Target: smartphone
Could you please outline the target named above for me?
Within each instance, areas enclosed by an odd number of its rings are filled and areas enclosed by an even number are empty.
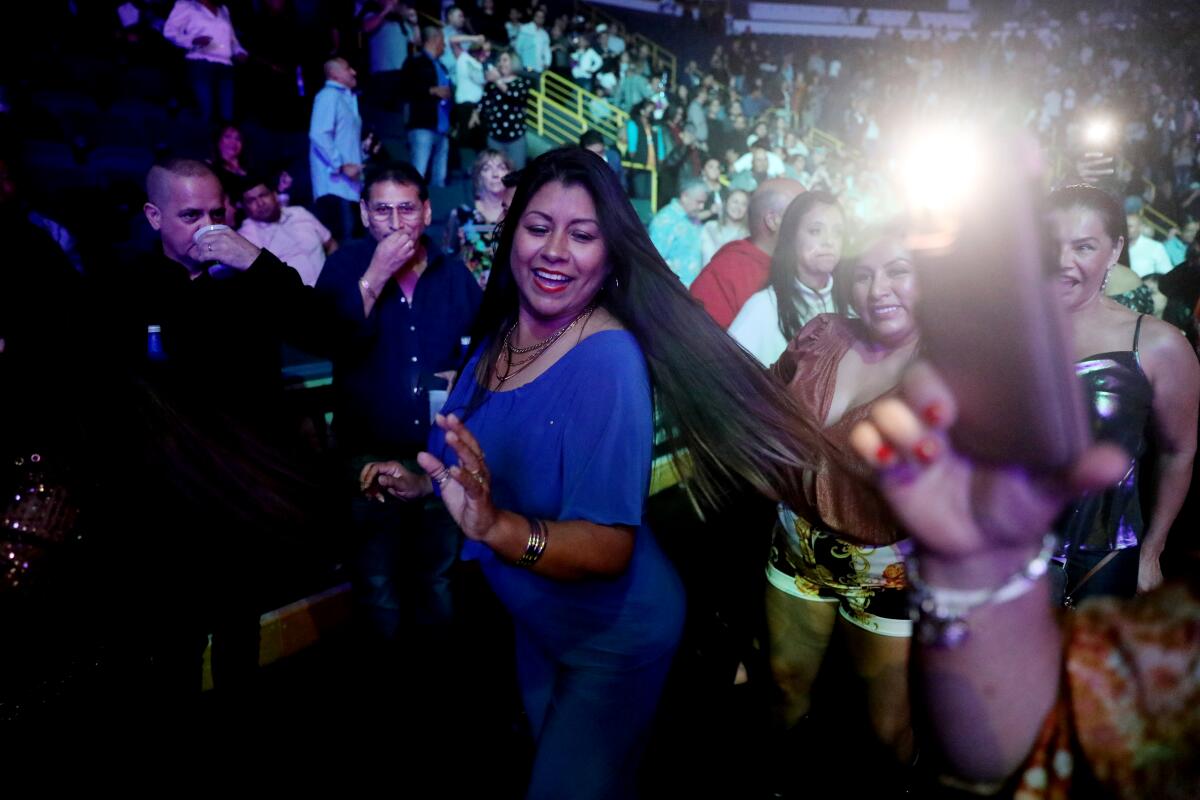
[[[1068,149],[1072,182],[1082,182],[1097,186],[1119,196],[1123,193],[1117,169],[1123,159],[1119,150],[1120,132],[1115,116],[1101,114],[1084,122],[1075,132],[1075,141],[1071,142]]]
[[[989,143],[978,190],[967,193],[975,199],[936,221],[917,220],[911,242],[922,291],[917,311],[922,353],[938,370],[956,395],[959,411],[951,436],[956,448],[974,458],[991,463],[1020,465],[1037,470],[1055,470],[1069,465],[1089,443],[1090,433],[1082,389],[1074,372],[1069,328],[1052,283],[1058,268],[1048,243],[1043,191],[1037,168],[1031,164],[1028,141],[1013,138]]]

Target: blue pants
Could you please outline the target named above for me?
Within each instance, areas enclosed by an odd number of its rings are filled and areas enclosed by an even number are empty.
[[[516,622],[517,671],[523,701],[537,747],[526,800],[630,800],[636,796],[636,773],[648,740],[655,713],[673,658],[674,648],[658,658],[635,667],[617,667],[610,663],[566,664],[544,651]]]
[[[374,635],[385,640],[421,635],[449,625],[454,617],[449,572],[456,560],[461,537],[457,527],[439,502],[389,500],[381,504],[362,498],[354,498],[352,508],[355,527],[365,541],[354,563],[355,600],[360,618]]]
[[[234,111],[234,100],[233,67],[198,59],[187,61],[189,80],[201,115],[208,121],[220,120],[229,121],[233,119]],[[214,118],[214,111],[220,116]]]
[[[343,243],[353,238],[359,238],[362,229],[358,203],[332,194],[327,194],[315,199],[314,206],[314,212],[319,221],[327,228],[339,243]]]
[[[446,178],[448,157],[448,138],[446,134],[427,129],[416,128],[408,130],[408,138],[411,162],[431,187],[444,187]]]

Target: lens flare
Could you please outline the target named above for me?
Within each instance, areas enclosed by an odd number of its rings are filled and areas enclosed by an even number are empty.
[[[941,125],[923,127],[914,132],[904,155],[899,161],[902,185],[911,210],[918,213],[925,212],[940,214],[954,211],[963,205],[970,193],[977,191],[983,155],[979,136],[966,125],[949,123]]]
[[[1090,145],[1095,146],[1099,146],[1106,145],[1111,143],[1114,135],[1115,129],[1113,122],[1109,119],[1096,119],[1089,122],[1086,127],[1084,134],[1086,142]]]

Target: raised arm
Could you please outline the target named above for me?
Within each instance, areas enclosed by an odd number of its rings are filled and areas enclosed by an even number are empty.
[[[977,782],[1003,782],[1029,755],[1042,724],[1057,700],[1062,669],[1062,640],[1044,577],[1026,579],[1022,572],[1037,561],[1043,535],[1063,505],[1079,493],[1109,486],[1128,469],[1128,456],[1111,446],[1092,447],[1064,476],[1036,477],[1017,467],[989,468],[977,465],[953,451],[945,434],[955,418],[954,398],[930,367],[918,364],[905,380],[906,401],[884,400],[875,405],[870,422],[860,423],[851,436],[857,454],[877,469],[882,490],[915,542],[921,582],[943,599],[955,591],[982,591],[985,598],[960,617],[966,631],[965,641],[938,635],[941,630],[925,612],[918,626],[915,672],[928,709],[932,738],[958,777]],[[994,591],[1012,583],[1022,591],[1006,599],[995,598]]]

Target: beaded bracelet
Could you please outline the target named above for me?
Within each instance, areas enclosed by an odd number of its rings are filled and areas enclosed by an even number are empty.
[[[964,643],[970,633],[965,617],[983,605],[993,605],[1008,602],[1027,593],[1047,571],[1050,560],[1057,549],[1057,538],[1052,532],[1044,536],[1042,548],[1027,565],[997,588],[963,590],[931,586],[920,579],[918,559],[914,556],[908,559],[907,576],[910,587],[910,613],[917,626],[917,640],[923,644],[952,649]]]
[[[529,521],[530,527],[530,534],[525,551],[521,558],[514,563],[518,566],[525,567],[531,566],[539,560],[543,554],[548,540],[548,527],[544,521],[531,517]]]

